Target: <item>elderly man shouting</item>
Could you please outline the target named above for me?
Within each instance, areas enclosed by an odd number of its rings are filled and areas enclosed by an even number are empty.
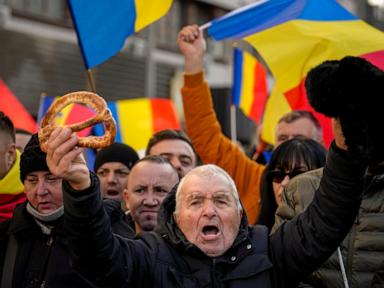
[[[129,240],[111,234],[110,222],[102,206],[98,178],[89,171],[81,155],[82,149],[77,147],[78,139],[68,128],[57,128],[52,134],[48,143],[47,162],[52,173],[63,178],[65,213],[65,222],[67,226],[69,243],[73,253],[74,268],[87,279],[97,285],[105,287],[292,287],[318,267],[335,249],[345,236],[353,222],[360,203],[360,195],[365,166],[351,157],[346,150],[339,122],[334,120],[336,140],[331,147],[327,164],[324,170],[324,177],[312,203],[304,213],[284,224],[271,236],[267,236],[267,230],[262,226],[249,227],[244,213],[241,207],[233,181],[222,169],[212,165],[203,166],[193,169],[184,177],[177,190],[176,194],[171,192],[164,201],[158,218],[159,226],[155,233],[144,233],[134,240]]]

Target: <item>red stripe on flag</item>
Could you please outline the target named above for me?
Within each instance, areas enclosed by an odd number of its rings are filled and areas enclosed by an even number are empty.
[[[380,68],[384,70],[384,50],[379,50],[381,51],[378,51],[366,54],[361,55],[362,58],[364,58],[373,64]]]
[[[171,101],[166,99],[150,99],[152,111],[153,119],[153,133],[166,129],[179,129],[181,128],[180,124],[176,115],[176,111]]]
[[[267,89],[266,74],[265,68],[258,61],[257,63],[254,72],[255,77],[254,92],[254,97],[249,117],[254,120],[257,122],[255,123],[260,123],[263,115],[267,99],[268,93]]]
[[[81,122],[86,120],[94,116],[95,112],[85,106],[84,106],[80,104],[74,104],[65,121],[65,125],[67,125]],[[84,137],[90,135],[91,133],[92,127],[89,127],[77,133],[80,137]]]
[[[323,115],[314,111],[310,105],[306,96],[306,92],[304,84],[306,79],[303,79],[300,85],[284,93],[287,100],[292,110],[307,110],[313,112],[315,116],[319,121],[323,129],[323,134],[324,144],[328,147],[333,139],[333,135],[331,123],[331,119]],[[369,61],[373,64],[382,69],[384,69],[384,50],[377,51],[359,56]]]
[[[3,111],[12,121],[15,127],[16,128],[23,129],[28,131],[35,134],[37,126],[36,122],[25,108],[17,98],[13,94],[8,88],[4,82],[0,78],[0,111]]]
[[[319,113],[315,112],[309,103],[306,94],[304,83],[305,83],[305,78],[297,87],[292,89],[285,93],[284,93],[287,100],[292,110],[304,110],[312,112],[319,122],[322,127],[323,131],[323,139],[325,147],[329,147],[329,146],[332,141],[334,137],[331,124],[331,119]]]

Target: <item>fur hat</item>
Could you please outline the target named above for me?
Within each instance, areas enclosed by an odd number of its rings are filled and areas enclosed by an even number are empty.
[[[118,162],[124,164],[130,170],[134,164],[140,159],[137,153],[134,149],[127,145],[122,143],[113,143],[113,144],[101,150],[97,153],[94,165],[94,171],[96,172],[104,163],[109,162]]]
[[[380,120],[384,105],[384,98],[383,94],[384,86],[384,72],[363,58],[348,56],[340,60],[332,61],[326,61],[312,69],[307,76],[305,84],[309,101],[311,105],[316,111],[331,117],[339,118],[349,151],[362,160],[368,161],[368,164],[374,165],[384,160],[384,134],[381,133],[382,125]]]
[[[39,142],[37,134],[33,134],[26,146],[21,156],[20,163],[20,178],[23,183],[25,179],[29,173],[37,171],[49,171],[46,161],[46,154],[40,148]]]

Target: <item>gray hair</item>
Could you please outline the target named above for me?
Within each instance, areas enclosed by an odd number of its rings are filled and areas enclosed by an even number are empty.
[[[183,187],[185,182],[188,177],[195,175],[200,177],[204,177],[211,178],[220,175],[224,176],[227,181],[231,193],[234,198],[237,207],[240,212],[243,208],[240,201],[236,186],[233,180],[227,172],[221,168],[213,164],[205,164],[207,165],[202,165],[195,168],[188,172],[181,180],[177,188],[175,198],[176,196],[176,206],[175,211],[177,211],[180,204],[180,192]]]

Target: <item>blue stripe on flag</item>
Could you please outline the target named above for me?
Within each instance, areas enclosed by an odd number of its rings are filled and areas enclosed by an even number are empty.
[[[234,50],[234,61],[233,66],[234,64],[233,83],[232,98],[232,102],[235,106],[239,107],[241,98],[242,83],[243,65],[243,53],[240,49],[236,48]]]
[[[119,52],[123,46],[126,38],[135,32],[136,11],[135,4],[135,0],[80,0],[68,0],[68,5],[70,9],[75,28],[86,67],[89,69],[105,61]]]
[[[275,26],[294,19],[321,21],[355,20],[357,18],[346,10],[333,0],[270,0],[255,3],[238,9],[218,19],[214,20],[208,30],[209,35],[216,40],[221,40],[231,38],[241,38]]]

